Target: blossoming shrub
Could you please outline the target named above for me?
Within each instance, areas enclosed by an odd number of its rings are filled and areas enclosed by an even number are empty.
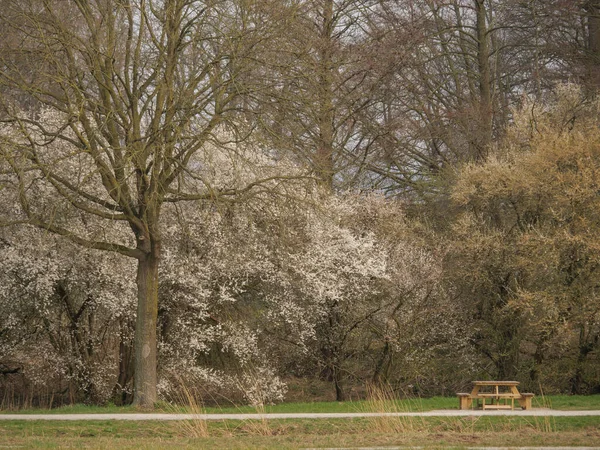
[[[479,353],[481,367],[485,367],[492,377],[518,378],[531,389],[542,387],[548,392],[592,393],[600,389],[599,367],[600,315],[597,278],[600,265],[600,199],[598,192],[600,173],[600,104],[597,100],[585,100],[575,85],[558,87],[555,97],[544,104],[527,103],[515,116],[515,123],[496,154],[481,165],[468,165],[460,174],[453,193],[453,200],[463,211],[454,229],[454,268],[450,273],[463,292],[459,298],[472,318],[472,341],[474,353]]]
[[[40,402],[42,393],[60,403],[65,401],[106,402],[115,392],[120,360],[119,346],[129,347],[132,338],[130,324],[135,289],[126,273],[134,269],[125,260],[115,255],[82,250],[64,241],[34,230],[23,229],[3,236],[0,246],[2,257],[0,269],[0,360],[12,376],[3,378],[2,388],[6,402],[14,395],[22,401]],[[130,379],[125,377],[121,391],[130,390]]]

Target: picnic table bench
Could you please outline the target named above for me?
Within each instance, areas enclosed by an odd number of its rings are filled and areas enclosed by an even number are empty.
[[[515,399],[521,408],[525,410],[531,409],[531,401],[534,396],[532,393],[520,393],[517,387],[520,383],[516,381],[473,381],[473,388],[471,393],[457,393],[459,401],[459,409],[463,410],[472,408],[474,404],[479,407],[480,401],[482,409],[508,409],[513,410]]]

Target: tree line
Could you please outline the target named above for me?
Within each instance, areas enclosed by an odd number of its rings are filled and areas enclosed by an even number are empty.
[[[151,407],[160,397],[169,398],[182,382],[254,403],[281,400],[291,379],[318,379],[330,382],[337,401],[358,394],[365,382],[389,382],[397,389],[423,395],[451,392],[475,377],[515,378],[535,390],[591,394],[600,390],[599,360],[600,308],[596,295],[597,241],[598,90],[600,86],[600,1],[434,0],[2,0],[0,6],[0,311],[0,384],[3,398],[43,392],[62,401],[115,402]]]

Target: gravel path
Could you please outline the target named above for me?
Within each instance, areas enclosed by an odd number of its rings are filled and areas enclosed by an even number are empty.
[[[531,410],[490,410],[485,411],[479,410],[439,410],[424,412],[386,413],[281,413],[259,414],[174,414],[152,413],[104,414],[0,414],[0,420],[48,420],[61,421],[98,420],[122,420],[137,421],[158,420],[162,421],[177,420],[219,420],[306,419],[354,418],[384,416],[413,417],[454,417],[477,416],[538,416],[564,417],[587,416],[600,416],[600,410],[580,411],[568,411],[544,409],[533,409]]]

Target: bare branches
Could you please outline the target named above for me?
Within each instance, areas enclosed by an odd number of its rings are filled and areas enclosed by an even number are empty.
[[[259,192],[267,192],[276,196],[281,192],[278,188],[278,183],[273,184],[273,182],[280,182],[306,180],[316,182],[317,180],[314,176],[296,175],[279,175],[260,179],[254,181],[241,188],[208,188],[207,192],[198,194],[188,193],[184,193],[173,190],[167,190],[169,195],[164,198],[165,202],[174,203],[180,201],[191,201],[206,200],[217,201],[227,199],[234,201],[240,201],[244,199],[246,195]]]

